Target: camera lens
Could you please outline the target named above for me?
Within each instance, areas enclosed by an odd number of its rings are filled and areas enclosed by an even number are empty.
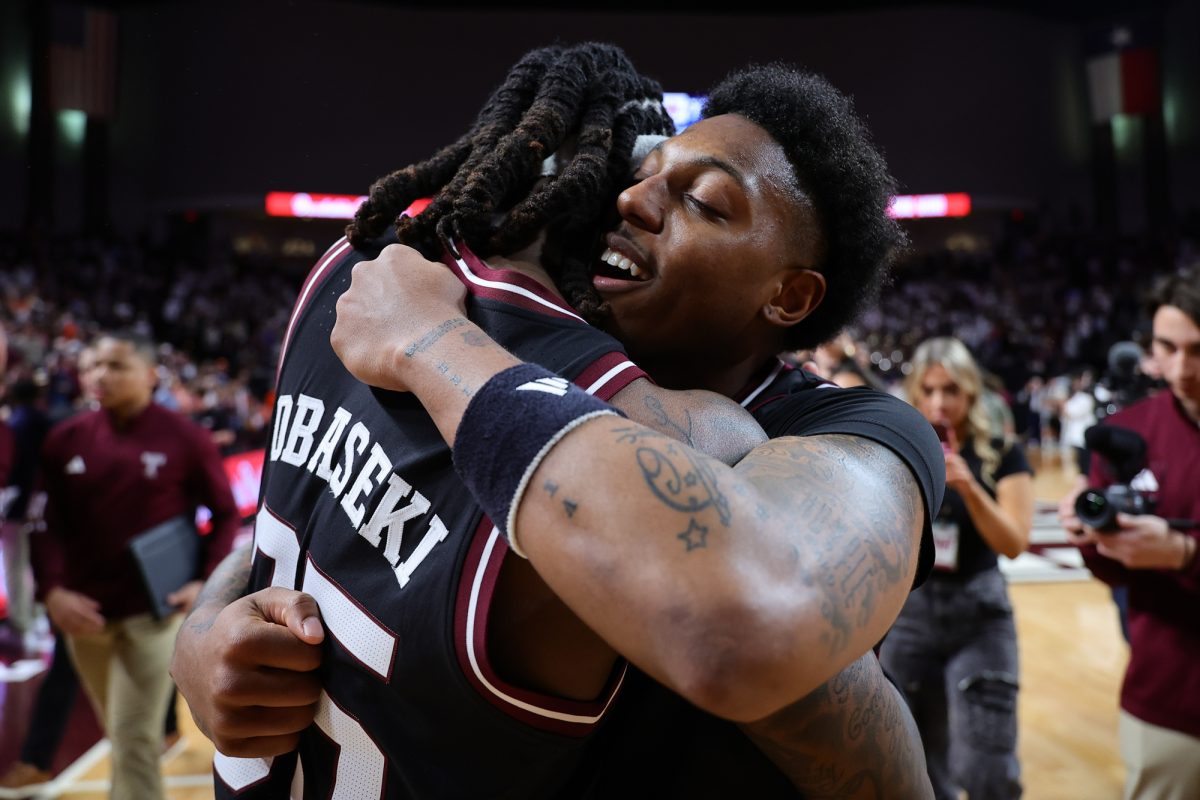
[[[1103,512],[1107,501],[1104,498],[1093,493],[1089,493],[1084,499],[1084,506],[1085,512],[1089,517],[1093,517],[1098,514]]]
[[[1076,514],[1083,523],[1097,530],[1110,530],[1115,526],[1116,510],[1103,493],[1095,490],[1088,490],[1078,496],[1075,503]]]

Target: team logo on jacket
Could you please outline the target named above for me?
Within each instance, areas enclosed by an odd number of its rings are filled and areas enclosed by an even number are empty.
[[[144,464],[146,477],[152,479],[157,477],[159,469],[167,463],[167,456],[163,453],[146,451],[141,454],[142,463]]]

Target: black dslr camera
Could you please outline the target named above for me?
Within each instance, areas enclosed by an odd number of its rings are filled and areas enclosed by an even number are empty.
[[[1155,510],[1153,500],[1147,495],[1124,484],[1115,484],[1103,490],[1087,490],[1078,496],[1075,503],[1076,514],[1083,523],[1100,532],[1108,532],[1117,530],[1116,515],[1120,513],[1135,515],[1150,514]]]
[[[1129,429],[1107,425],[1096,425],[1085,431],[1085,442],[1087,449],[1102,456],[1114,469],[1118,482],[1102,490],[1086,490],[1075,499],[1075,512],[1082,523],[1100,532],[1110,532],[1118,529],[1116,518],[1118,513],[1137,515],[1154,513],[1154,497],[1131,487],[1130,482],[1144,467],[1146,455],[1146,442],[1140,435]]]

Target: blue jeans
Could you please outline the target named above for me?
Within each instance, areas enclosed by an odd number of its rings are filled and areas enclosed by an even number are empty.
[[[880,653],[882,663],[905,693],[921,733],[936,800],[956,800],[959,788],[966,790],[970,800],[1012,800],[1021,796],[1020,769],[1016,755],[1017,729],[1018,655],[1015,628],[1005,580],[997,568],[973,576],[962,583],[932,579],[911,594],[894,626],[885,637]]]

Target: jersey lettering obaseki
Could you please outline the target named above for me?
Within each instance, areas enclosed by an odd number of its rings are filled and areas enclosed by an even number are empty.
[[[256,522],[252,591],[271,585],[304,590],[317,600],[327,632],[321,675],[324,688],[314,724],[302,734],[298,753],[272,759],[235,759],[218,754],[214,763],[216,797],[269,798],[299,796],[323,799],[549,797],[561,792],[575,770],[587,741],[620,689],[625,667],[620,665],[596,702],[568,701],[509,686],[492,670],[486,649],[487,616],[506,544],[454,472],[448,447],[415,396],[369,388],[346,372],[329,344],[337,298],[349,287],[352,265],[377,253],[355,251],[344,239],[324,255],[304,284],[284,338],[269,447]],[[544,366],[606,401],[643,373],[629,361],[617,341],[583,322],[571,308],[533,281],[515,272],[493,269],[465,249],[445,261],[468,288],[467,315],[517,358]]]

